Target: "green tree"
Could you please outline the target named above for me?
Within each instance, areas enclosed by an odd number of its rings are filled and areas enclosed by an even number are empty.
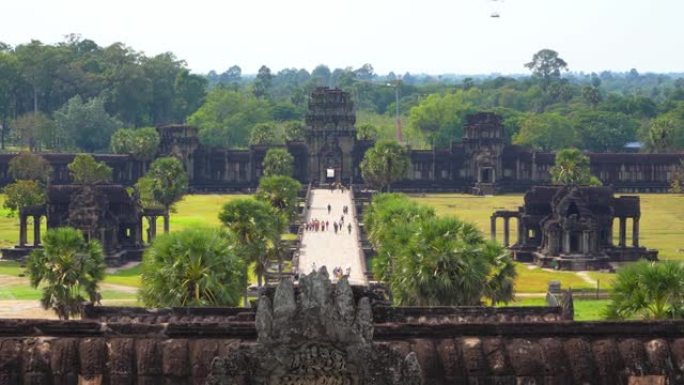
[[[111,149],[116,153],[131,154],[136,160],[147,161],[154,159],[157,153],[160,141],[159,132],[153,127],[144,127],[137,129],[127,129],[123,128],[115,131],[111,139]]]
[[[145,306],[153,307],[186,306],[236,306],[246,285],[245,264],[236,252],[235,240],[232,235],[219,229],[201,228],[194,228],[163,235],[155,239],[152,245],[145,251],[142,267],[142,285],[140,291],[140,297]]]
[[[408,171],[410,161],[405,147],[396,142],[388,141],[381,141],[376,143],[374,147],[368,150],[365,154],[360,166],[363,179],[368,184],[376,188],[381,189],[386,187],[390,191],[390,185],[395,182],[404,179]]]
[[[570,185],[601,185],[601,181],[596,177],[591,175],[589,157],[584,154],[579,150],[575,148],[569,148],[558,151],[555,156],[555,165],[549,170],[553,184]]]
[[[578,109],[571,113],[569,117],[578,136],[578,141],[584,149],[597,152],[602,152],[611,151],[618,152],[623,150],[625,144],[636,139],[636,132],[639,125],[639,121],[625,114],[618,112],[611,112],[599,110]]]
[[[53,147],[56,141],[55,136],[55,123],[46,115],[39,112],[32,112],[19,116],[12,124],[14,131],[14,135],[17,141],[28,147],[31,152],[38,151],[45,146]]]
[[[303,123],[300,121],[289,121],[284,123],[284,135],[286,141],[293,141],[304,140],[305,136],[305,129]]]
[[[274,175],[262,177],[259,184],[256,195],[257,199],[267,202],[277,209],[288,220],[293,219],[297,213],[298,203],[298,194],[302,187],[300,183],[291,177],[282,175]]]
[[[0,148],[5,149],[5,140],[9,127],[8,121],[12,116],[14,109],[13,102],[16,98],[17,90],[21,82],[21,77],[19,67],[19,62],[17,58],[14,54],[0,50]]]
[[[71,175],[75,183],[85,185],[92,185],[111,182],[112,178],[112,169],[103,162],[99,162],[94,159],[92,155],[86,154],[79,154],[74,157],[72,162],[67,165]]]
[[[249,144],[252,145],[276,145],[283,144],[284,142],[283,138],[276,125],[272,123],[259,123],[254,125],[251,130]]]
[[[222,73],[219,78],[219,82],[222,84],[227,85],[231,88],[235,90],[238,88],[240,83],[242,79],[241,74],[242,76],[242,71],[240,67],[236,65],[234,65],[230,67],[229,66],[228,70]]]
[[[364,226],[369,239],[376,252],[372,262],[372,272],[380,281],[389,282],[394,268],[394,260],[404,251],[404,247],[414,234],[414,224],[435,217],[435,212],[433,208],[419,204],[409,199],[405,195],[393,193],[376,194],[363,216]]]
[[[286,148],[270,148],[267,152],[262,163],[263,173],[264,176],[270,176],[281,175],[290,177],[293,175],[294,157],[288,152]]]
[[[21,152],[10,160],[8,170],[10,175],[16,180],[32,180],[41,183],[46,183],[52,172],[52,166],[40,155],[28,152]]]
[[[262,65],[259,69],[255,80],[253,84],[253,91],[254,95],[258,98],[268,98],[270,91],[272,87],[273,76],[270,69],[266,66]]]
[[[513,143],[527,146],[544,151],[550,151],[568,147],[576,143],[577,139],[576,133],[569,119],[557,113],[543,113],[539,114],[530,114],[527,118],[522,121],[519,132],[513,138]]]
[[[9,209],[12,214],[26,207],[41,205],[46,202],[46,196],[45,187],[35,180],[19,180],[4,187],[2,191],[6,196],[2,206]]]
[[[673,261],[651,262],[645,260],[628,265],[619,270],[613,284],[610,300],[606,314],[609,319],[641,318],[646,319],[664,319],[681,318],[684,301],[684,267],[681,262]]]
[[[151,179],[151,190],[154,200],[163,206],[166,212],[164,219],[164,232],[168,234],[169,228],[169,213],[173,205],[182,198],[187,191],[188,187],[188,176],[181,161],[174,157],[163,157],[155,160],[151,165],[146,177]]]
[[[586,86],[582,88],[582,96],[585,102],[591,106],[592,108],[596,108],[603,99],[600,88],[596,86]]]
[[[429,139],[433,147],[444,147],[449,145],[453,141],[461,139],[463,126],[465,117],[468,113],[472,112],[474,108],[472,103],[463,91],[461,90],[453,93],[443,95],[437,94],[431,94],[422,100],[418,105],[411,108],[409,114],[409,124],[414,128],[424,133]]]
[[[389,284],[396,304],[404,306],[472,306],[481,304],[483,297],[488,297],[494,302],[510,302],[513,297],[513,282],[515,274],[510,258],[505,255],[503,249],[494,242],[486,241],[474,225],[463,222],[456,218],[433,218],[415,223],[413,227],[414,233],[405,247],[405,251],[398,254],[394,262],[395,266],[389,280]]]
[[[270,120],[270,105],[267,101],[253,97],[253,95],[221,88],[214,88],[207,96],[205,101],[199,109],[188,118],[188,123],[200,128],[199,134],[201,143],[208,146],[225,148],[234,147],[245,147],[248,143],[250,130],[257,123],[265,122]]]
[[[371,124],[362,124],[356,127],[357,133],[357,140],[368,140],[375,141],[378,136],[378,131],[377,127]]]
[[[551,84],[560,81],[561,77],[561,71],[567,71],[568,69],[567,63],[560,57],[556,51],[549,49],[543,49],[534,54],[531,62],[524,65],[532,71],[534,77],[539,79],[541,86],[544,91],[547,91]]]
[[[661,153],[672,152],[684,148],[684,112],[681,118],[677,113],[665,113],[652,120],[648,129],[646,140],[647,145],[652,151]]]
[[[84,103],[80,96],[75,96],[54,113],[54,118],[59,131],[64,133],[66,141],[87,152],[92,152],[99,150],[108,148],[110,139],[115,129],[122,125],[119,121],[111,117],[106,111],[104,107],[104,100],[96,97],[85,102]]]
[[[103,249],[97,241],[86,242],[78,230],[67,227],[62,227],[48,230],[43,240],[43,248],[32,251],[27,260],[27,270],[31,285],[36,288],[42,286],[41,306],[46,309],[53,309],[60,319],[66,319],[79,314],[86,299],[83,295],[87,295],[87,299],[92,303],[99,301],[98,284],[104,277],[105,269]]]
[[[258,280],[258,286],[262,285],[263,278],[268,266],[268,250],[277,246],[283,229],[284,220],[282,220],[277,210],[267,202],[250,198],[233,200],[225,204],[219,214],[219,219],[237,238],[239,254],[244,258],[246,262],[252,265]]]

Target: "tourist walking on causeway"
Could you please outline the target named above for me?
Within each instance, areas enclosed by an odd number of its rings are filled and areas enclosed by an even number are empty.
[[[331,212],[331,206],[329,203],[327,206],[328,214],[332,213]]]
[[[349,235],[350,233],[351,235],[352,227],[351,223],[348,223],[347,227]]]
[[[334,223],[334,233],[337,234],[338,232],[338,227],[337,223]]]

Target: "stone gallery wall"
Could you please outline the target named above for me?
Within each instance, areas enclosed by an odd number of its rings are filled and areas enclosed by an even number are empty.
[[[378,349],[391,348],[402,354],[415,353],[422,370],[424,384],[531,384],[560,385],[583,384],[684,384],[684,321],[672,322],[568,322],[507,324],[503,323],[477,323],[432,325],[387,323],[375,324],[373,345]],[[81,384],[86,385],[104,384],[121,385],[204,384],[215,358],[255,344],[257,335],[253,322],[214,323],[127,324],[73,321],[2,320],[0,324],[0,385],[30,384],[35,385]]]

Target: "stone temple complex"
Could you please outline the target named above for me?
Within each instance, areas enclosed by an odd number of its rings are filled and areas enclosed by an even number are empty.
[[[498,218],[502,218],[504,225],[503,244],[511,250],[513,256],[516,260],[535,263],[541,266],[574,270],[601,269],[610,269],[612,263],[636,261],[641,258],[657,260],[657,251],[644,248],[639,243],[640,200],[638,196],[625,196],[615,197],[610,187],[566,186],[535,186],[524,195],[524,205],[514,211],[497,211],[491,217],[491,230],[492,238],[496,238],[496,224]],[[517,221],[517,243],[510,245],[510,219]],[[617,244],[614,243],[613,224],[618,224]],[[628,245],[628,220],[631,224],[630,229],[631,239]]]
[[[448,148],[410,151],[411,166],[406,179],[392,186],[405,191],[448,191],[485,194],[526,191],[532,186],[550,183],[549,169],[554,165],[554,153],[536,151],[507,143],[501,117],[492,113],[477,113],[467,117],[461,138],[456,138]],[[363,181],[358,167],[366,151],[374,142],[356,139],[354,106],[349,93],[337,89],[319,88],[312,93],[309,102],[309,110],[305,118],[305,134],[302,140],[288,142],[285,146],[295,159],[295,178],[304,183],[325,181],[328,177],[328,170],[333,170],[333,178],[362,185]],[[255,188],[262,173],[262,162],[269,146],[252,146],[247,149],[220,149],[204,147],[200,142],[197,127],[179,125],[158,127],[162,139],[158,156],[175,155],[184,161],[193,191],[219,192],[241,191]],[[636,192],[664,192],[668,190],[671,177],[684,158],[684,154],[588,153],[592,174],[617,191]],[[142,163],[129,156],[100,154],[96,159],[107,163],[114,171],[114,182],[131,186],[142,175]],[[74,154],[42,154],[55,170],[53,183],[58,184],[70,184],[67,165],[73,158]],[[0,184],[9,183],[8,164],[14,154],[0,154]]]

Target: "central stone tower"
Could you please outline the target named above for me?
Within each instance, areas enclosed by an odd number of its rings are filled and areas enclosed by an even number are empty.
[[[464,146],[466,177],[474,181],[474,194],[494,194],[499,180],[503,178],[502,156],[504,145],[504,132],[501,117],[493,113],[483,112],[467,116],[462,141]]]
[[[309,156],[309,179],[313,181],[325,182],[338,181],[348,181],[353,175],[353,159],[352,155],[356,140],[356,131],[354,126],[356,119],[353,103],[349,94],[343,90],[324,87],[313,90],[309,102],[309,110],[305,117],[306,129],[306,140]]]

